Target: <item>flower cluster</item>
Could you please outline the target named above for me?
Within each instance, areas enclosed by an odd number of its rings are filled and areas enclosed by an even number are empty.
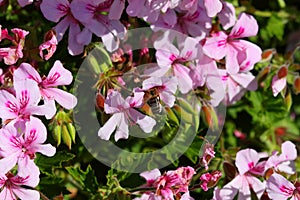
[[[55,100],[66,109],[71,109],[76,105],[77,101],[76,97],[56,87],[62,85],[67,85],[71,83],[73,78],[71,72],[64,68],[59,60],[54,63],[54,65],[47,76],[41,77],[34,67],[27,63],[23,63],[13,71],[13,86],[3,85],[0,91],[0,117],[4,125],[0,130],[0,186],[3,188],[0,194],[1,199],[16,199],[17,197],[23,199],[39,199],[40,195],[38,191],[23,187],[23,186],[36,187],[39,182],[39,177],[40,171],[34,161],[37,153],[50,157],[56,153],[56,149],[50,144],[44,144],[47,139],[47,129],[43,122],[35,115],[44,116],[48,119],[52,118],[56,112]],[[43,100],[43,105],[39,102]]]
[[[140,130],[148,134],[153,132],[159,137],[163,134],[155,129],[162,120],[171,128],[177,129],[181,122],[170,124],[171,118],[187,117],[184,108],[179,106],[181,102],[185,102],[193,113],[203,111],[209,128],[213,128],[211,120],[223,120],[214,115],[214,107],[224,104],[231,105],[240,100],[246,91],[257,89],[259,82],[251,72],[256,64],[262,59],[262,50],[255,44],[244,39],[257,35],[259,28],[256,19],[248,13],[236,10],[232,4],[223,0],[41,0],[34,3],[39,14],[52,23],[53,28],[46,33],[43,42],[34,47],[27,46],[29,32],[19,28],[5,29],[0,25],[0,61],[6,66],[0,69],[0,117],[2,121],[0,132],[0,199],[40,199],[40,193],[34,189],[39,183],[40,170],[35,159],[37,153],[50,157],[55,155],[57,149],[47,142],[47,127],[38,116],[53,119],[55,139],[59,145],[62,134],[70,150],[71,143],[75,141],[75,129],[69,117],[62,109],[57,113],[57,103],[64,109],[71,110],[76,106],[77,100],[75,96],[57,87],[70,85],[73,79],[72,73],[63,66],[62,61],[55,61],[47,76],[39,74],[37,66],[39,61],[48,61],[55,53],[59,44],[64,38],[68,40],[68,53],[73,56],[79,55],[85,52],[84,57],[89,53],[89,48],[100,41],[107,49],[102,51],[108,59],[98,61],[109,63],[106,69],[97,74],[98,81],[95,85],[97,92],[96,100],[97,118],[102,124],[98,131],[98,137],[103,140],[109,140],[113,134],[116,143],[121,139],[129,139],[131,130]],[[259,153],[253,149],[243,149],[238,152],[229,179],[222,188],[215,188],[213,199],[240,199],[250,199],[253,194],[259,199],[265,197],[272,199],[300,199],[300,183],[292,177],[296,173],[294,161],[298,155],[295,146],[292,142],[283,142],[280,153],[276,151],[271,154]],[[154,200],[171,199],[192,200],[192,193],[194,189],[208,190],[216,186],[222,175],[219,170],[211,170],[209,164],[215,156],[214,145],[207,142],[199,159],[197,167],[182,167],[162,173],[157,169],[139,174],[148,182],[135,193],[136,200]],[[273,96],[283,93],[288,94],[286,90],[290,77],[289,70],[294,67],[293,71],[300,71],[298,67],[287,62],[277,67],[271,81]],[[153,35],[141,35],[142,48],[138,50],[126,43],[128,31],[148,25]],[[295,93],[300,93],[300,79],[298,73],[293,73]],[[198,120],[191,123],[198,135],[202,129]],[[34,0],[18,0],[18,4],[22,7],[32,4]],[[241,139],[247,139],[244,134],[236,130],[234,135]],[[11,5],[9,1],[0,0],[0,6]],[[35,49],[42,59],[31,56]],[[197,101],[196,105],[191,105],[183,99]],[[193,185],[196,173],[199,185]],[[199,173],[201,168],[206,173]],[[98,188],[94,191],[103,191]],[[85,175],[90,175],[88,170]],[[161,117],[165,113],[167,117]]]
[[[222,102],[230,104],[240,99],[246,90],[254,90],[258,87],[255,77],[249,72],[260,59],[261,49],[248,41],[236,39],[242,37],[254,36],[257,32],[258,28],[256,20],[248,14],[241,13],[228,36],[224,31],[214,32],[211,36],[201,40],[187,36],[183,37],[180,33],[166,30],[162,37],[154,41],[155,54],[157,65],[150,66],[145,70],[140,70],[144,63],[145,57],[151,57],[149,51],[140,52],[141,60],[134,62],[131,55],[131,65],[128,69],[118,70],[112,69],[108,72],[104,72],[104,77],[109,76],[112,74],[121,80],[125,73],[131,71],[142,71],[137,78],[140,83],[141,87],[135,88],[131,88],[130,102],[133,96],[140,96],[138,103],[133,103],[131,107],[140,108],[147,104],[147,94],[154,90],[157,95],[159,101],[163,102],[166,106],[172,108],[176,100],[175,94],[180,93],[184,95],[191,93],[193,91],[198,94],[204,106],[207,105],[217,106]],[[119,114],[121,108],[122,112],[130,107],[125,104],[115,92],[105,95],[104,113],[110,114],[117,112],[110,109],[117,109]],[[114,115],[98,133],[100,138],[108,140],[112,132],[115,128],[112,123],[118,115]],[[116,141],[121,138],[128,139],[128,133],[127,122],[119,119],[124,119],[129,116],[133,119],[133,115],[126,115],[123,117],[118,117],[118,132],[122,129],[126,132],[115,137]],[[112,90],[121,90],[125,86],[127,90],[130,90],[128,81],[113,81],[111,77],[111,82],[115,82],[104,91]],[[155,121],[147,116],[149,131],[155,126]],[[102,86],[107,84],[102,83],[100,79],[97,89],[102,90]],[[114,53],[111,60],[117,60],[118,54]],[[118,52],[123,52],[126,50],[119,47]],[[135,118],[139,118],[136,111]],[[131,104],[128,99],[126,104]],[[245,28],[244,24],[249,24]],[[145,121],[147,117],[142,117]],[[147,79],[139,77],[148,77]],[[206,95],[200,95],[206,92]],[[139,124],[144,131],[143,126]],[[114,101],[119,102],[113,104]],[[138,123],[134,119],[133,122]]]
[[[23,49],[25,42],[25,38],[29,33],[30,32],[17,28],[11,29],[11,31],[13,34],[13,36],[10,35],[7,29],[2,29],[2,27],[0,24],[0,42],[2,42],[5,40],[9,40],[12,45],[13,46],[2,48],[0,48],[0,61],[4,60],[4,63],[7,65],[11,65],[15,64],[18,60],[18,59],[23,57]]]
[[[251,199],[251,188],[259,200],[263,195],[267,195],[271,199],[287,199],[292,196],[295,199],[299,198],[299,190],[297,187],[297,181],[295,186],[280,174],[291,175],[296,174],[294,161],[297,157],[297,153],[296,146],[288,140],[281,145],[281,154],[278,155],[279,152],[275,151],[269,156],[264,153],[259,153],[252,149],[245,149],[238,152],[236,156],[235,165],[238,171],[235,177],[221,189],[216,188],[215,190],[213,199],[217,200],[226,199],[234,199],[238,192],[238,199]],[[260,178],[266,179],[266,181],[261,182]]]
[[[194,168],[190,167],[181,167],[177,169],[169,171],[161,175],[160,170],[156,169],[149,171],[144,172],[140,174],[143,178],[145,178],[147,182],[145,186],[151,188],[155,188],[155,193],[151,191],[145,193],[139,198],[135,198],[135,200],[146,200],[150,199],[159,200],[164,199],[173,200],[174,196],[183,200],[193,199],[189,194],[189,184],[192,178],[196,172],[195,172]]]

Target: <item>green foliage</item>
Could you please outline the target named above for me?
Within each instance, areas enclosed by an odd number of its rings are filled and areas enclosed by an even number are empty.
[[[86,170],[86,171],[81,170],[79,167],[66,167],[66,169],[71,177],[78,183],[79,183],[83,191],[85,191],[92,195],[96,193],[98,189],[98,184],[94,171],[90,165],[89,165]]]
[[[62,151],[58,151],[53,157],[46,157],[42,155],[38,154],[36,160],[35,158],[35,162],[39,168],[41,172],[47,175],[54,175],[54,171],[57,167],[57,169],[62,168],[63,165],[61,165],[65,162],[72,160],[75,156],[76,155],[66,152]]]

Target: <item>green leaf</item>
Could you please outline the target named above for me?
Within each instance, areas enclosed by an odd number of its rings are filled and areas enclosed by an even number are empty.
[[[49,198],[52,199],[56,196],[63,194],[65,195],[71,193],[66,189],[64,181],[62,178],[58,178],[57,176],[48,176],[46,177],[42,177],[40,180],[38,188],[41,191],[43,191],[43,194]]]
[[[278,5],[279,3],[280,8],[285,8],[286,6],[285,1],[283,0],[278,0]]]
[[[198,162],[199,156],[199,151],[201,148],[203,141],[202,141],[197,137],[196,137],[191,145],[188,149],[184,154],[189,160],[195,164],[196,164],[197,160]]]
[[[279,17],[275,14],[273,14],[269,19],[268,23],[266,27],[266,29],[270,37],[271,37],[275,36],[277,39],[281,41],[283,38],[284,32],[284,28],[286,21]]]
[[[35,162],[39,168],[42,173],[49,175],[53,175],[53,172],[55,168],[62,168],[62,163],[65,162],[66,162],[74,158],[75,156],[76,155],[66,152],[62,151],[58,151],[53,157],[46,157],[42,155],[38,154],[37,155],[37,159],[36,157]]]
[[[76,181],[82,186],[83,190],[87,191],[88,192],[93,193],[97,192],[98,188],[98,185],[96,177],[94,173],[94,171],[90,165],[89,164],[86,171],[81,170],[79,167],[73,168],[75,167],[66,167],[66,169],[68,172],[73,178]]]

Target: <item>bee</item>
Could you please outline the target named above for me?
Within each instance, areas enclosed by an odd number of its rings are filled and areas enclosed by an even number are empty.
[[[146,105],[148,105],[145,110],[149,110],[150,115],[156,114],[160,114],[162,111],[162,105],[160,103],[160,99],[159,92],[157,88],[152,88],[147,91],[145,91],[144,97],[144,101]]]

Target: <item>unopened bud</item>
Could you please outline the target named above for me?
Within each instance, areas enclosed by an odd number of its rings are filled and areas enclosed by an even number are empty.
[[[262,61],[267,61],[271,60],[273,56],[276,52],[276,50],[274,49],[269,49],[265,50],[262,54]]]
[[[300,92],[300,77],[296,77],[298,78],[295,78],[293,86],[296,94],[299,94]]]
[[[64,125],[62,127],[62,139],[65,144],[70,148],[68,149],[71,149],[72,141],[72,140],[67,127],[68,126]]]
[[[278,71],[277,74],[277,75],[279,79],[286,77],[288,73],[288,70],[286,66],[281,67]]]
[[[60,125],[56,125],[58,126],[55,126],[54,131],[53,129],[52,135],[57,144],[57,146],[59,146],[61,142],[61,131],[62,129]]]
[[[70,136],[73,142],[74,143],[75,143],[76,131],[74,126],[73,123],[68,123],[67,126]]]

